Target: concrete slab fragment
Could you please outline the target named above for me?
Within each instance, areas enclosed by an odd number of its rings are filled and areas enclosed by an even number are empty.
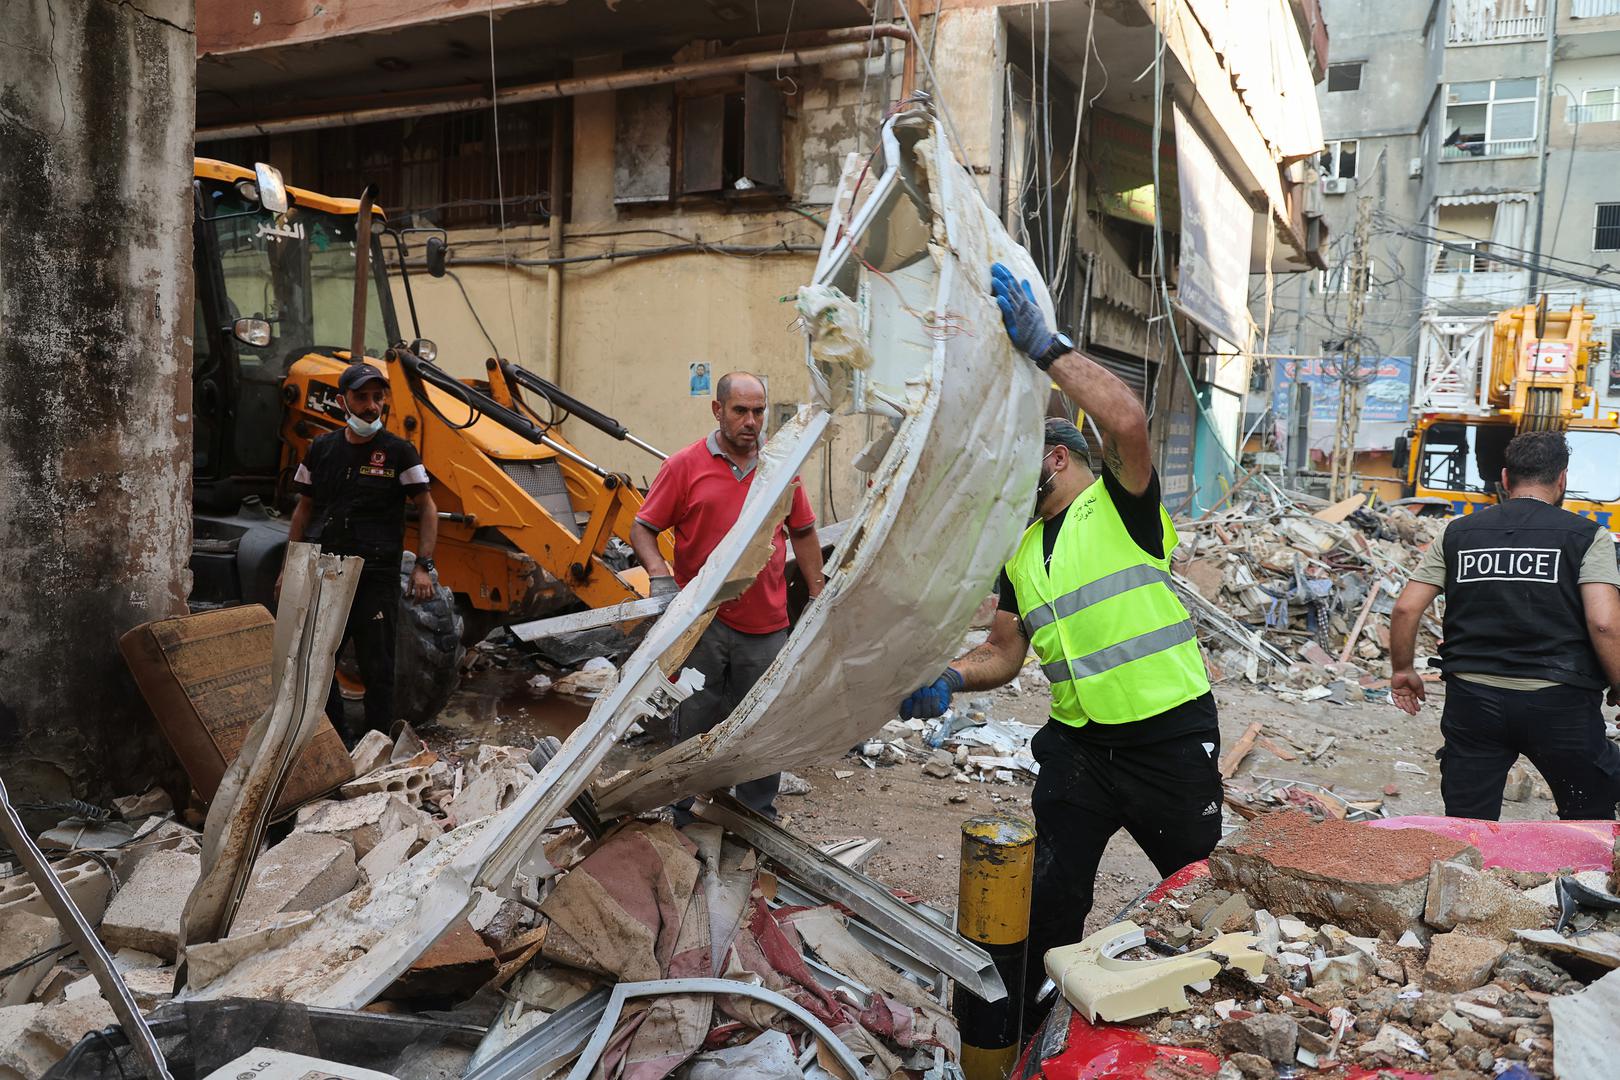
[[[230,929],[232,935],[256,929],[280,913],[294,911],[311,911],[355,888],[359,881],[353,846],[343,837],[324,833],[294,832],[260,856],[254,865],[253,874]]]
[[[355,799],[320,804],[294,827],[298,832],[326,834],[346,839],[352,846],[356,857],[364,858],[378,843],[402,829],[417,830],[419,814],[410,804],[395,794],[378,792]]]
[[[109,904],[99,930],[99,937],[109,949],[132,948],[157,955],[171,962],[177,959],[181,916],[188,898],[201,873],[201,856],[178,851],[162,851],[143,860],[137,872]]]
[[[394,744],[385,733],[374,729],[368,731],[350,752],[351,760],[356,778],[361,778],[389,764]]]
[[[1436,935],[1431,941],[1423,977],[1425,989],[1457,993],[1477,988],[1489,980],[1494,966],[1504,953],[1507,945],[1493,939],[1473,936],[1458,931]]]
[[[1251,900],[1269,910],[1304,913],[1359,934],[1377,937],[1382,931],[1394,937],[1421,926],[1428,890],[1430,865],[1437,860],[1455,860],[1476,868],[1482,863],[1479,852],[1466,843],[1420,829],[1375,829],[1366,825],[1333,820],[1316,823],[1299,810],[1286,810],[1263,814],[1224,840],[1208,858],[1212,880],[1218,887],[1247,894]]]
[[[378,843],[357,865],[366,882],[376,882],[404,863],[425,845],[425,840],[416,833],[408,829],[398,831]]]
[[[1620,971],[1612,971],[1580,993],[1554,998],[1548,1003],[1553,1019],[1554,1066],[1558,1080],[1609,1080],[1615,1073],[1614,1040],[1616,1032],[1620,1032]]]
[[[429,766],[405,766],[381,769],[347,783],[340,788],[340,793],[346,800],[377,792],[395,794],[413,805],[420,805],[429,784]]]

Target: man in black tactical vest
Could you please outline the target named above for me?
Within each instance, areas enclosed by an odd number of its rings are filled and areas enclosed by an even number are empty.
[[[1506,447],[1502,503],[1452,520],[1411,577],[1395,606],[1391,624],[1392,692],[1396,706],[1415,716],[1426,694],[1413,666],[1417,629],[1424,610],[1442,591],[1446,597],[1441,658],[1447,689],[1441,724],[1444,743],[1439,752],[1445,810],[1449,816],[1497,820],[1507,772],[1522,753],[1547,780],[1562,819],[1613,819],[1620,794],[1620,751],[1605,738],[1601,707],[1606,686],[1610,704],[1620,704],[1620,576],[1612,534],[1596,522],[1558,508],[1567,487],[1568,445],[1560,432],[1520,434]]]

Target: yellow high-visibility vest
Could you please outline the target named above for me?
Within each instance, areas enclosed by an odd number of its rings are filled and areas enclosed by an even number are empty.
[[[1026,531],[1006,571],[1016,591],[1022,620],[1034,650],[1052,686],[1052,717],[1070,725],[1129,723],[1148,718],[1210,692],[1210,685],[1190,617],[1171,586],[1169,565],[1178,537],[1167,513],[1160,507],[1164,539],[1163,558],[1153,558],[1133,541],[1101,478],[1076,497],[1063,519],[1048,567],[1043,554],[1044,521],[1036,521]]]

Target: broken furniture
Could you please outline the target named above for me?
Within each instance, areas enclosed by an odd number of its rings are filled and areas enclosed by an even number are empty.
[[[1266,957],[1252,949],[1257,940],[1253,934],[1223,934],[1203,948],[1177,956],[1138,960],[1121,959],[1119,954],[1146,943],[1144,931],[1131,921],[1111,924],[1078,943],[1049,950],[1044,959],[1047,973],[1066,999],[1089,1020],[1119,1021],[1137,1018],[1160,1010],[1179,1012],[1190,1008],[1185,992],[1189,986],[1206,991],[1212,978],[1225,968],[1236,968],[1252,975],[1261,975]]]
[[[271,703],[275,618],[261,605],[244,605],[151,622],[133,628],[120,638],[119,647],[163,734],[181,762],[199,799],[211,801],[231,762],[237,758],[246,734]],[[281,816],[355,778],[349,756],[334,727],[322,718],[275,804],[273,816]]]

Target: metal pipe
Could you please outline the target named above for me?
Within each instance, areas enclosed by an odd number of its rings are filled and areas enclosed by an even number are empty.
[[[547,300],[547,335],[543,376],[555,383],[561,379],[561,346],[563,311],[563,280],[561,260],[564,256],[564,222],[562,202],[562,192],[567,182],[564,172],[563,135],[565,128],[562,106],[556,106],[552,118],[552,141],[550,167],[550,199],[547,246],[547,256],[551,261],[546,270]]]
[[[552,100],[722,75],[806,67],[867,56],[868,44],[861,42],[717,58],[501,88],[495,98],[502,107],[544,100]],[[410,105],[372,107],[201,128],[194,134],[197,143],[356,125],[486,109],[496,102],[486,95]]]
[[[361,194],[357,215],[355,287],[354,285],[350,364],[363,361],[365,357],[364,346],[368,276],[370,272],[370,242],[372,219],[372,208],[378,190],[376,184],[368,184]]]
[[[1541,246],[1547,196],[1547,180],[1551,147],[1552,75],[1556,53],[1558,5],[1554,3],[1547,12],[1546,44],[1543,73],[1539,85],[1545,102],[1540,105],[1540,146],[1535,222],[1532,249],[1539,258],[1543,256]],[[1528,294],[1532,301],[1537,295],[1540,283],[1541,269],[1539,265],[1531,267]]]

